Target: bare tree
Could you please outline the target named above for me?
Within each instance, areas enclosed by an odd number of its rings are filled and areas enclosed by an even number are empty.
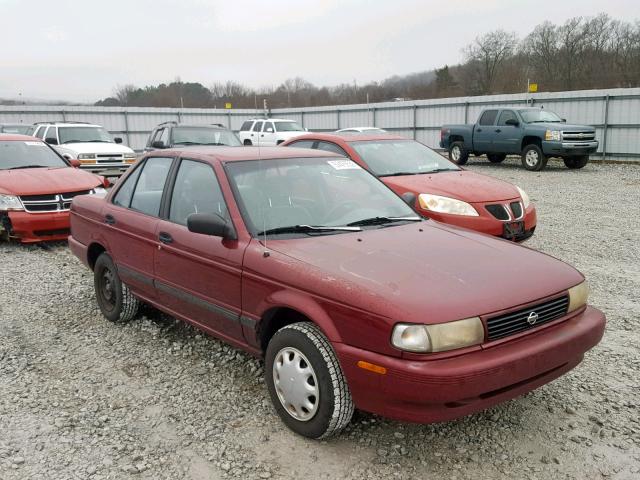
[[[464,49],[465,56],[467,61],[474,66],[481,93],[486,94],[492,93],[495,81],[501,67],[508,58],[512,55],[517,43],[517,38],[515,33],[510,33],[503,30],[497,30],[483,35],[476,38],[475,41]]]

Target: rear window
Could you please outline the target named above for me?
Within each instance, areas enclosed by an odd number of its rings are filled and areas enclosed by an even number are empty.
[[[486,110],[481,116],[479,122],[480,125],[493,125],[495,122],[498,112],[498,110]]]
[[[248,131],[250,130],[253,123],[253,121],[245,121],[242,125],[240,129],[240,131]]]

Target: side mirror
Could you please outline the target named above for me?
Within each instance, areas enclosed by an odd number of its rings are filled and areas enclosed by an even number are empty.
[[[187,227],[190,232],[206,235],[220,237],[224,239],[231,239],[235,240],[237,238],[235,232],[228,222],[219,215],[218,214],[202,213],[193,213],[187,217]]]
[[[518,120],[512,118],[505,120],[505,125],[513,126],[515,127],[519,126],[519,124]]]
[[[105,188],[109,188],[112,184],[110,180],[106,177],[102,177],[102,181],[103,185]]]
[[[154,148],[159,149],[164,149],[165,147],[165,145],[163,141],[154,141],[151,146]]]
[[[116,144],[121,144],[123,141],[121,137],[116,137],[115,136],[114,141]]]
[[[566,123],[567,122],[566,118],[563,118],[561,119],[562,123]]]
[[[69,161],[72,167],[75,168],[79,168],[81,164],[79,160],[77,159],[69,159]]]
[[[49,137],[45,139],[45,142],[51,145],[58,145],[58,141],[56,138],[52,137]]]
[[[416,204],[416,194],[412,192],[406,192],[401,195],[401,198],[413,209],[415,208]]]

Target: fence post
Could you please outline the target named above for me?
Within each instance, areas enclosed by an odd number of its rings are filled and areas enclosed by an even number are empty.
[[[602,159],[604,160],[606,159],[607,141],[608,124],[609,114],[609,106],[610,96],[608,93],[604,98],[605,102],[604,123],[603,129],[602,152]]]
[[[414,104],[413,107],[413,139],[416,140],[417,136],[417,105]]]
[[[375,127],[377,126],[377,122],[376,107],[372,107],[372,126]]]
[[[464,115],[464,122],[462,123],[467,124],[468,122],[468,115],[469,103],[468,101],[463,105],[465,106]]]
[[[131,144],[130,133],[128,118],[128,113],[126,110],[122,113],[124,114],[125,132],[127,140],[127,145],[130,146]]]
[[[229,130],[231,130],[231,112],[227,112],[227,122]]]
[[[301,125],[304,130],[305,126],[305,122],[304,120],[305,116],[305,112],[303,110],[301,113]]]
[[[182,115],[181,111],[177,110],[179,111],[176,112],[177,114],[178,123],[182,123]]]
[[[337,126],[336,130],[339,130],[341,128],[340,123],[340,109],[336,109],[336,114]]]
[[[61,112],[62,120],[64,122],[66,122],[66,113],[63,109]]]

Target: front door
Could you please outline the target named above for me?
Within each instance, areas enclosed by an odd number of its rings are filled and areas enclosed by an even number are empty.
[[[474,151],[482,153],[494,152],[492,144],[495,132],[495,122],[498,114],[498,110],[485,110],[482,114],[477,124],[475,125],[473,133],[473,143]]]
[[[106,231],[108,246],[122,280],[140,294],[149,298],[154,298],[156,292],[153,282],[154,273],[153,268],[154,253],[157,246],[157,231],[161,201],[165,184],[173,159],[166,157],[149,157],[134,170],[119,187],[112,200],[103,210],[103,220],[107,226]]]
[[[509,125],[505,122],[509,120],[519,121],[517,116],[514,111],[510,110],[501,111],[495,128],[494,145],[494,151],[501,153],[519,153],[521,140],[520,130],[520,126]]]
[[[190,232],[187,228],[187,218],[194,213],[215,213],[231,222],[228,211],[216,176],[210,163],[182,158],[179,165],[165,218],[160,221],[158,231],[159,247],[156,251],[155,264],[156,284],[163,306],[208,330],[217,332],[220,336],[238,340],[243,338],[240,321],[241,303],[241,274],[242,260],[246,243],[244,242]]]
[[[277,145],[275,129],[274,123],[270,121],[266,121],[264,126],[263,131],[261,135],[261,146],[275,146]]]
[[[260,137],[263,125],[266,122],[262,121],[256,121],[249,135],[250,141],[251,139],[252,144],[257,146],[261,145],[260,141]]]

